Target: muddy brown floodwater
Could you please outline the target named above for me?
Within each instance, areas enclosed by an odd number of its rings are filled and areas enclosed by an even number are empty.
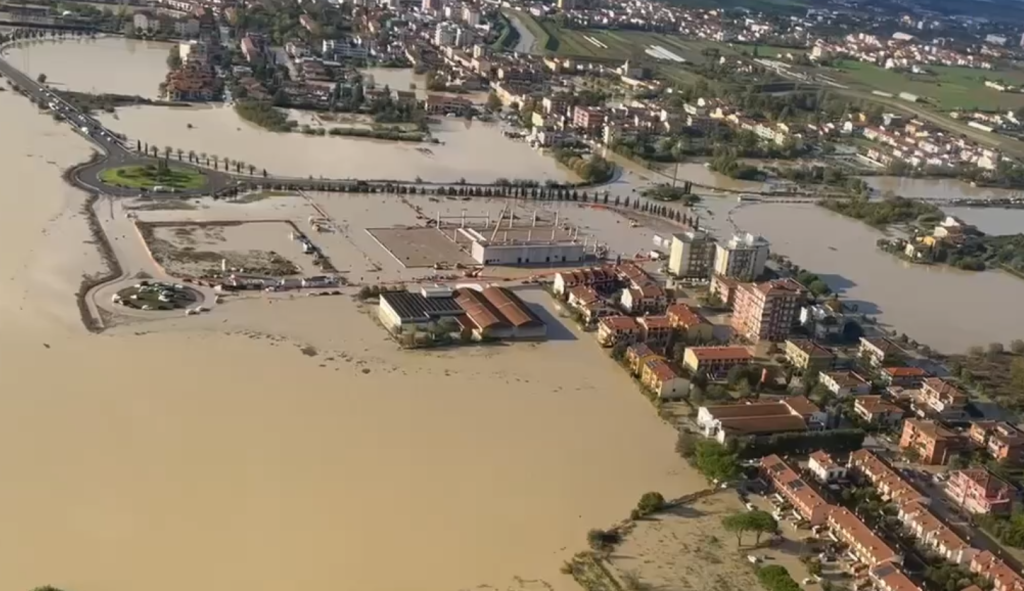
[[[229,313],[122,326],[97,337],[83,332],[73,296],[82,274],[102,267],[78,211],[84,195],[62,184],[60,169],[89,156],[85,142],[13,93],[0,93],[0,174],[5,179],[0,220],[0,467],[5,483],[0,489],[0,588],[18,591],[47,583],[76,591],[177,591],[188,587],[275,591],[300,588],[394,589],[572,589],[575,584],[557,570],[563,559],[584,547],[586,530],[622,518],[646,490],[678,495],[703,486],[673,453],[674,432],[589,337],[566,328],[554,342],[428,354],[399,352],[358,305],[343,297],[228,303]],[[548,298],[535,292],[525,296],[542,304]]]

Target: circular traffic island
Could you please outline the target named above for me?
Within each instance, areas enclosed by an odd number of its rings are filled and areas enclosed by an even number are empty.
[[[105,169],[99,173],[99,180],[105,184],[116,187],[157,192],[170,192],[196,190],[204,187],[208,181],[207,175],[200,171],[195,169],[171,165],[162,160],[155,163],[126,166]]]
[[[111,297],[112,303],[132,309],[147,311],[197,310],[204,299],[202,294],[193,288],[180,284],[174,284],[163,282],[142,281],[133,285],[119,290]]]

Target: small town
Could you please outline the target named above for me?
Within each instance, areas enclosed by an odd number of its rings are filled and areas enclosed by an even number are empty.
[[[0,286],[0,433],[10,433],[9,491],[0,494],[11,572],[0,572],[5,587],[38,591],[170,591],[197,585],[197,572],[219,588],[503,589],[517,591],[1024,591],[1024,328],[1015,309],[1024,276],[1024,196],[1024,8],[1014,3],[862,0],[549,0],[38,0],[0,0],[0,118],[12,216],[1,216]]]

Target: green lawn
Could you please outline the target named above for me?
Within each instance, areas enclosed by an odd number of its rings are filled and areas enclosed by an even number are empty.
[[[944,110],[975,108],[989,110],[1001,110],[1014,109],[1024,106],[1024,94],[999,92],[984,85],[986,79],[1006,81],[1011,84],[1024,84],[1024,70],[996,70],[992,71],[960,67],[929,66],[928,70],[935,73],[921,75],[890,71],[872,64],[844,60],[839,66],[842,73],[836,76],[839,81],[892,93],[908,92],[914,94]]]
[[[100,173],[100,180],[108,185],[138,189],[151,189],[158,186],[183,190],[202,188],[207,182],[206,175],[195,170],[171,166],[161,171],[157,165],[139,165],[107,169]]]

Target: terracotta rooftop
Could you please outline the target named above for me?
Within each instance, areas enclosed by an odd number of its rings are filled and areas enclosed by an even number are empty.
[[[1024,588],[1024,577],[1018,574],[1010,567],[990,552],[986,550],[979,553],[972,559],[971,568],[972,572],[983,573],[990,580],[997,583],[997,587],[1009,591],[1017,591]]]
[[[873,347],[880,350],[885,354],[902,352],[902,349],[892,341],[886,338],[880,337],[875,337],[873,338],[861,337],[861,344],[868,343]]]
[[[635,318],[630,316],[621,316],[607,316],[600,319],[599,323],[614,332],[619,331],[638,330],[639,326]]]
[[[923,500],[928,497],[918,491],[896,471],[880,458],[870,451],[865,449],[858,449],[851,454],[849,462],[850,467],[860,472],[881,492],[894,502],[899,504],[914,500]]]
[[[865,524],[851,512],[845,508],[833,506],[829,512],[829,519],[834,528],[841,532],[841,538],[852,541],[858,546],[857,551],[870,566],[874,566],[897,559],[897,554]]]
[[[813,451],[809,456],[809,458],[814,460],[821,466],[827,469],[839,467],[839,466],[831,456],[826,452],[822,450]]]
[[[904,424],[908,424],[917,431],[935,439],[956,439],[958,435],[933,421],[917,419],[907,419]]]
[[[800,295],[806,293],[806,288],[796,280],[791,278],[783,278],[754,284],[754,288],[763,294],[767,297],[774,297],[790,295]]]
[[[627,354],[641,359],[648,356],[657,354],[646,344],[644,343],[639,343],[628,346],[627,350]]]
[[[591,287],[584,285],[577,285],[569,290],[570,294],[583,305],[590,305],[595,304],[601,301],[599,294]]]
[[[781,415],[779,416],[751,416],[726,418],[719,421],[722,429],[731,434],[767,434],[808,430],[807,425],[802,417],[795,415]]]
[[[786,342],[792,344],[799,349],[813,358],[832,358],[834,355],[831,350],[808,339],[790,339]]]
[[[905,378],[918,377],[923,378],[929,375],[927,371],[918,367],[887,367],[881,370],[882,372],[894,378]]]
[[[709,323],[706,319],[686,304],[679,303],[669,306],[665,315],[677,325],[687,328]]]
[[[679,378],[678,373],[674,370],[670,364],[663,359],[659,358],[655,358],[645,362],[645,364],[648,369],[659,381],[663,382]]]
[[[855,406],[859,406],[866,412],[872,415],[888,412],[899,412],[903,410],[898,406],[878,395],[868,395],[864,396],[859,396],[855,398]]]
[[[869,383],[865,379],[855,372],[847,370],[840,370],[842,371],[824,372],[820,372],[826,375],[836,382],[840,388],[853,388]]]
[[[809,511],[819,507],[826,507],[827,503],[815,490],[806,484],[795,471],[778,456],[773,454],[762,458],[761,463],[762,470],[766,473],[776,486],[784,491],[789,497],[799,499],[798,508],[805,517],[810,518]]]
[[[932,390],[942,400],[952,403],[965,403],[969,397],[954,384],[941,378],[932,377],[924,380],[924,388]]]
[[[706,412],[716,419],[736,418],[747,417],[768,417],[793,415],[792,409],[788,406],[780,402],[759,402],[761,403],[743,404],[711,405],[703,407]]]
[[[791,396],[784,398],[781,402],[790,408],[793,413],[803,416],[805,419],[816,413],[820,412],[820,408],[805,396]]]
[[[709,361],[739,359],[751,360],[753,356],[747,348],[736,346],[709,346],[707,347],[689,347],[687,350],[692,352],[695,357],[700,361]]]
[[[458,290],[455,300],[473,323],[482,330],[508,325],[507,321],[479,291],[469,288]]]
[[[996,476],[984,468],[976,468],[957,471],[950,475],[951,479],[954,475],[959,474],[969,479],[985,491],[985,498],[990,500],[999,499],[1004,499],[1012,497],[1013,489],[1010,484]]]
[[[670,330],[674,327],[667,316],[646,316],[638,319],[638,322],[648,330]]]
[[[970,548],[970,545],[961,538],[918,501],[910,501],[902,506],[900,510],[904,520],[913,523],[919,529],[922,537],[927,538],[928,543],[949,553]]]
[[[890,563],[886,563],[875,567],[870,572],[871,578],[881,582],[883,588],[887,591],[921,591],[921,588],[916,585],[894,564]]]
[[[492,286],[484,289],[482,294],[514,327],[543,326],[543,322],[517,294],[504,287]]]

